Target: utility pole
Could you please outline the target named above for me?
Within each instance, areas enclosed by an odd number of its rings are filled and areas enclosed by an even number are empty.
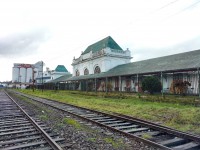
[[[43,60],[42,62],[42,93],[43,91]]]
[[[34,93],[34,81],[35,83],[34,74],[35,72],[33,66],[32,69],[32,89]]]
[[[200,72],[199,68],[197,68],[198,78],[198,92],[200,98]]]

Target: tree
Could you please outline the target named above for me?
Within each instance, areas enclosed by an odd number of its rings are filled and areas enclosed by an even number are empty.
[[[161,84],[160,80],[156,77],[152,76],[147,76],[149,77],[145,77],[145,78],[142,82],[142,90],[144,91],[148,90],[147,91],[151,93],[149,94],[153,94],[155,92],[161,92]]]
[[[189,85],[190,87],[191,85],[192,84],[187,81],[179,80],[175,80],[171,83],[170,92],[176,94],[186,95],[186,93]]]

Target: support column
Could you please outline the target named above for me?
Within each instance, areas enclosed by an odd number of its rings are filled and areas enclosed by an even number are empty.
[[[76,81],[75,83],[74,81],[73,86],[73,90],[75,90]]]
[[[139,75],[137,73],[137,92],[139,92]]]
[[[119,76],[119,91],[123,91],[121,89],[121,76]]]
[[[34,68],[32,68],[32,89],[34,93],[34,81],[35,83],[34,76]]]
[[[162,97],[163,95],[163,73],[161,71],[161,83],[162,89],[161,87],[162,91]]]
[[[20,80],[20,68],[19,66],[18,78],[18,82],[22,82]]]
[[[107,94],[108,91],[107,86],[108,82],[107,84],[108,78],[106,77],[105,90]]]
[[[27,68],[25,68],[25,84],[27,81],[26,82],[27,77]]]
[[[86,80],[86,92],[88,92],[88,80]]]
[[[200,98],[200,73],[199,68],[197,68],[198,74],[198,90],[199,94],[198,92]]]
[[[96,83],[97,79],[95,77],[95,92],[97,92],[96,85]]]
[[[42,60],[42,93],[43,91],[43,65],[44,65]]]

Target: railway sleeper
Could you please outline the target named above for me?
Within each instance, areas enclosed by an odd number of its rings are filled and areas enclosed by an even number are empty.
[[[200,149],[200,145],[194,142],[190,142],[177,146],[171,147],[172,149],[179,150],[199,150]]]

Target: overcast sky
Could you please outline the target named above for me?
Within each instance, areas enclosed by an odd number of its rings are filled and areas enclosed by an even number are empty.
[[[110,35],[124,50],[130,48],[133,57],[132,62],[136,61],[193,50],[200,49],[200,0],[122,0],[35,0],[0,0],[0,81],[12,80],[12,71],[13,63],[34,63],[43,60],[47,67],[51,69],[55,69],[57,65],[65,65],[68,70],[72,73],[72,68],[71,64],[74,56],[77,58],[89,45]]]

